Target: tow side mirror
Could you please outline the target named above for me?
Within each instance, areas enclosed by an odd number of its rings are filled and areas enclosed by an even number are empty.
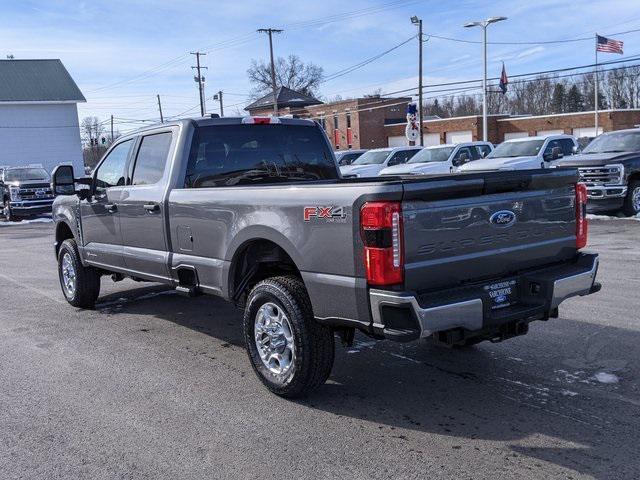
[[[554,147],[552,148],[552,152],[551,154],[552,160],[556,160],[563,157],[563,152],[561,148],[559,147]]]
[[[74,178],[74,173],[72,165],[60,165],[55,167],[52,173],[51,189],[55,196],[60,195],[72,195],[76,194],[82,199],[87,199],[91,197],[92,193],[92,178],[88,177]],[[87,186],[76,191],[75,184]]]
[[[75,182],[73,168],[71,165],[60,165],[55,167],[52,173],[51,189],[54,195],[71,195],[75,194]]]

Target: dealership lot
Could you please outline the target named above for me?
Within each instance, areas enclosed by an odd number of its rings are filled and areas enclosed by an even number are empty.
[[[467,350],[447,350],[427,342],[404,344],[373,342],[360,334],[353,348],[337,346],[335,367],[328,383],[309,399],[293,402],[269,394],[252,372],[242,344],[239,310],[214,297],[183,298],[163,286],[105,279],[96,311],[79,311],[68,306],[60,293],[52,247],[52,224],[37,223],[0,227],[0,478],[239,478],[280,476],[294,478],[638,478],[640,468],[636,445],[640,426],[640,247],[640,222],[635,219],[596,219],[591,222],[590,247],[601,253],[600,294],[565,302],[559,319],[533,323],[529,335],[499,344],[484,343]]]

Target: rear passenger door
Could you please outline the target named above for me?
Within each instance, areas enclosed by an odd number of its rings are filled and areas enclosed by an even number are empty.
[[[129,181],[123,192],[119,210],[122,234],[125,267],[129,270],[140,273],[142,277],[165,279],[169,277],[167,265],[168,259],[168,248],[166,236],[165,213],[165,197],[170,171],[169,161],[173,150],[174,138],[177,134],[170,130],[151,133],[141,137],[137,150],[129,166]]]

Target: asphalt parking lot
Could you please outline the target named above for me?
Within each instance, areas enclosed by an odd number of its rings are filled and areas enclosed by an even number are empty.
[[[96,311],[78,311],[67,305],[60,292],[52,250],[52,224],[39,223],[0,227],[0,479],[149,478],[187,479],[220,478],[567,478],[630,479],[639,477],[640,381],[640,220],[592,220],[590,246],[601,253],[600,280],[604,287],[598,295],[566,301],[557,320],[533,323],[529,335],[498,344],[484,343],[468,350],[447,350],[425,342],[402,345],[359,337],[354,348],[337,347],[336,363],[329,382],[312,397],[294,403],[268,393],[253,374],[242,345],[239,310],[213,297],[184,298],[159,285],[105,281]]]

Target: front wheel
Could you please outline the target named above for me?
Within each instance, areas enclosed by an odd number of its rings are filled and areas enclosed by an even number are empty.
[[[250,293],[246,304],[243,323],[246,346],[253,369],[266,387],[275,394],[290,398],[303,396],[323,384],[330,375],[334,359],[334,337],[331,329],[316,322],[313,315],[309,298],[303,283],[295,276],[282,276],[267,279],[257,284]]]
[[[9,200],[5,200],[3,204],[3,217],[5,221],[10,222],[15,220],[15,218],[12,211]]]
[[[626,216],[637,216],[640,212],[640,180],[633,180],[629,185],[627,195],[625,199],[622,211]]]
[[[58,255],[58,268],[61,287],[66,300],[74,307],[89,309],[93,308],[98,297],[100,289],[100,275],[97,270],[91,267],[86,267],[82,265],[76,242],[72,238],[64,241],[60,247]]]

